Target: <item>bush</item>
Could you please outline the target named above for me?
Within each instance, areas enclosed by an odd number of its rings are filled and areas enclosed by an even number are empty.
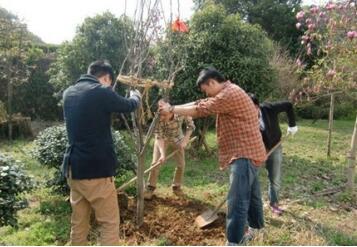
[[[16,212],[21,209],[27,207],[27,201],[19,196],[23,192],[31,190],[33,186],[32,179],[26,175],[18,161],[16,161],[9,157],[0,154],[0,226],[8,225],[15,226],[17,225]]]
[[[35,141],[35,147],[33,151],[34,157],[43,165],[47,166],[51,168],[55,168],[54,178],[48,181],[48,185],[54,188],[56,192],[64,193],[68,193],[68,188],[65,179],[62,178],[60,169],[63,160],[63,156],[66,149],[66,145],[68,144],[68,139],[66,129],[64,125],[50,127],[46,129],[40,133]],[[135,170],[135,166],[136,162],[135,157],[130,149],[126,144],[122,135],[117,131],[113,131],[112,133],[115,150],[120,167],[117,173],[121,173],[122,170]]]
[[[40,133],[35,141],[35,149],[33,153],[35,158],[43,165],[53,168],[60,169],[68,140],[65,125],[61,125],[57,126],[50,127],[44,130]]]
[[[314,102],[308,102],[302,103],[296,106],[296,112],[299,117],[307,119],[329,119],[330,97],[324,97]],[[354,120],[357,112],[357,100],[353,100],[343,95],[337,96],[335,98],[334,119]]]

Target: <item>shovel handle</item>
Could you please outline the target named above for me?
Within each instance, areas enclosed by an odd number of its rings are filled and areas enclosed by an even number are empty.
[[[286,140],[289,134],[286,134],[272,149],[268,152],[266,156],[269,157],[271,154],[272,153]]]
[[[133,182],[137,180],[137,176],[127,182],[122,185],[117,189],[117,193],[121,192],[122,191],[126,188]],[[153,164],[147,169],[144,171],[144,175],[151,171],[153,169],[161,165],[162,164],[158,161]],[[167,160],[176,154],[179,150],[178,149],[174,151],[171,154],[166,157],[166,161]],[[192,143],[193,141],[197,139],[196,135],[195,137],[191,138],[188,144]]]
[[[267,157],[268,156],[278,148],[278,146],[280,146],[283,141],[285,141],[288,136],[288,134],[287,134],[267,153]],[[223,206],[227,199],[225,197],[225,199],[220,202],[220,203],[214,210],[209,218],[216,214],[222,206]]]
[[[215,208],[210,217],[211,217],[216,214],[219,210],[225,203],[227,199],[225,197],[224,200],[221,201],[219,205]]]

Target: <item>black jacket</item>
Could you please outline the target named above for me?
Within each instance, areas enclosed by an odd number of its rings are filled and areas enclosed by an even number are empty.
[[[262,135],[265,146],[268,151],[273,147],[280,141],[282,133],[279,125],[278,114],[282,112],[286,112],[288,117],[288,123],[290,128],[296,126],[295,118],[293,109],[293,105],[287,101],[280,101],[282,102],[270,103],[264,103],[260,104],[260,108],[262,115],[263,121],[265,125],[264,131],[262,131]]]
[[[111,131],[111,113],[116,112],[122,113],[134,111],[140,105],[140,99],[135,96],[128,99],[121,96],[114,92],[110,88],[102,86],[95,77],[90,75],[82,75],[76,83],[65,90],[63,97],[64,105],[64,114],[69,142],[64,158],[62,166],[63,175],[68,177],[68,168],[70,164],[73,179],[81,179],[100,178],[114,176],[118,166],[118,162],[114,150],[113,141]]]

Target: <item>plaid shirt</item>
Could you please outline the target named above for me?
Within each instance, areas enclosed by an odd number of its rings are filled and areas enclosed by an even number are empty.
[[[191,117],[187,117],[181,116],[175,114],[172,120],[166,121],[159,121],[159,122],[155,129],[155,133],[159,139],[163,139],[170,142],[177,143],[183,139],[184,135],[183,136],[182,125],[185,120],[186,127],[186,131],[190,131],[188,130],[194,131],[195,127],[194,123]]]
[[[216,121],[217,137],[219,149],[219,160],[220,168],[223,169],[227,168],[235,159],[244,158],[251,159],[256,166],[261,165],[266,159],[266,152],[259,127],[259,123],[258,112],[249,96],[238,86],[228,81],[224,83],[224,87],[216,96],[197,101],[196,109],[200,118],[213,114],[217,115]]]

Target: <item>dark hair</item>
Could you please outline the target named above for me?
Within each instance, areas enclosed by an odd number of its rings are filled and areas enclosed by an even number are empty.
[[[113,82],[114,80],[114,72],[112,67],[110,63],[106,60],[98,60],[93,62],[89,65],[87,73],[96,77],[99,78],[108,74]]]
[[[249,96],[255,105],[259,106],[259,100],[256,96],[256,95],[252,93],[248,93]]]
[[[200,71],[196,84],[198,88],[200,88],[202,84],[206,83],[209,81],[207,80],[213,79],[220,83],[225,82],[226,80],[225,78],[220,72],[213,68],[207,68]]]

